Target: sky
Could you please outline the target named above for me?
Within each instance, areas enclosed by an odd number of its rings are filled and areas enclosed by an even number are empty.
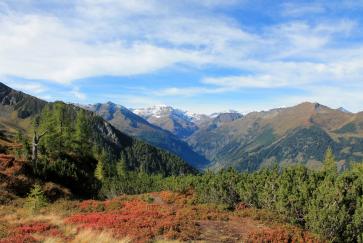
[[[334,1],[220,0],[79,0],[72,1],[50,0],[0,0],[0,81],[14,88],[49,101],[60,100],[73,103],[90,104],[110,101],[131,108],[149,107],[155,105],[167,105],[197,113],[210,113],[232,109],[244,112],[290,106],[306,101],[317,102],[334,108],[343,107],[354,112],[363,111],[363,1]]]

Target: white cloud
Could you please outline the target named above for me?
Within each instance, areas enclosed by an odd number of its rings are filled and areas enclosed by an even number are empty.
[[[4,81],[13,88],[19,90],[23,90],[24,92],[28,92],[34,94],[40,94],[46,91],[47,89],[47,87],[39,83],[20,82],[19,81],[7,80],[8,81]]]
[[[200,87],[181,87],[183,88],[177,87],[169,87],[171,88],[166,88],[158,90],[153,92],[153,95],[158,96],[193,96],[201,94],[213,94],[226,92],[232,90],[229,88],[224,87],[222,88]]]
[[[85,100],[87,97],[85,93],[84,95],[83,91],[82,93],[78,87],[76,87],[72,89],[70,93],[76,98],[79,100]]]
[[[224,87],[229,88],[232,90],[239,88],[274,88],[288,85],[289,84],[287,80],[279,80],[279,77],[275,77],[268,75],[261,75],[259,76],[233,76],[217,78],[213,78],[211,77],[203,79],[202,82],[206,84],[210,84]]]
[[[120,40],[106,43],[87,43],[87,39],[83,40],[85,33],[80,30],[69,29],[61,23],[58,19],[51,17],[27,16],[15,16],[0,22],[0,28],[2,31],[0,34],[0,73],[3,74],[17,76],[29,79],[41,79],[59,82],[60,83],[69,83],[77,79],[101,75],[131,75],[151,72],[174,64],[178,62],[194,63],[203,62],[203,58],[196,51],[185,51],[174,49],[170,49],[159,47],[145,43],[137,43],[128,44]]]
[[[331,43],[335,35],[348,35],[355,27],[355,23],[347,20],[321,23],[314,25],[303,22],[294,22],[268,27],[259,34],[247,32],[233,19],[223,16],[214,16],[191,8],[183,9],[180,4],[166,4],[162,1],[123,1],[109,0],[105,1],[84,0],[76,2],[73,10],[62,16],[29,10],[28,14],[21,14],[14,11],[0,15],[0,74],[17,76],[29,79],[41,79],[70,84],[73,80],[102,75],[126,76],[149,73],[178,64],[188,64],[196,66],[211,65],[240,68],[254,71],[253,63],[267,67],[271,61],[281,62],[285,58],[317,58],[316,52],[324,51],[327,45]],[[189,1],[195,5],[220,5],[221,1],[207,1],[200,3]],[[66,18],[67,14],[74,15],[71,19]],[[263,78],[270,73],[260,73]],[[225,4],[236,4],[235,0]]]
[[[301,2],[297,4],[289,2],[282,4],[282,14],[286,16],[290,16],[295,17],[303,16],[309,14],[319,14],[323,13],[327,10],[325,5],[321,3],[301,3]]]
[[[213,64],[222,65],[228,64],[218,60],[231,56],[231,62],[245,56],[254,48],[258,37],[243,30],[232,19],[223,17],[216,17],[205,14],[196,13],[190,9],[181,9],[179,4],[166,4],[161,1],[117,1],[113,0],[103,1],[84,0],[76,2],[73,11],[66,12],[64,17],[57,14],[50,14],[30,9],[25,13],[14,11],[0,15],[0,75],[8,75],[17,76],[28,79],[40,79],[53,81],[61,83],[70,83],[75,80],[94,76],[105,75],[125,76],[149,73],[178,64],[188,64],[196,66]],[[195,5],[202,6],[206,5],[223,4],[219,1],[208,1],[201,3],[190,1]],[[73,18],[66,17],[73,14]]]

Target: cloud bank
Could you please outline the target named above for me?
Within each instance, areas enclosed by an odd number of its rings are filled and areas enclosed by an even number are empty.
[[[76,84],[78,80],[102,76],[113,76],[126,77],[151,74],[164,70],[179,68],[197,70],[204,75],[196,84],[172,86],[166,80],[163,88],[155,88],[149,87],[150,99],[172,96],[191,96],[220,94],[249,89],[278,89],[285,88],[300,89],[304,91],[304,95],[297,97],[290,97],[292,101],[306,99],[319,101],[334,105],[342,99],[336,99],[337,94],[349,97],[349,101],[343,101],[352,109],[358,109],[363,100],[357,90],[363,90],[363,40],[361,30],[362,20],[357,15],[337,14],[329,14],[332,10],[358,13],[363,11],[362,5],[352,2],[339,3],[332,1],[318,1],[313,4],[289,2],[278,4],[269,9],[262,4],[233,0],[224,1],[212,0],[195,1],[137,0],[128,1],[110,0],[103,1],[87,0],[64,2],[51,1],[46,4],[36,1],[8,1],[0,3],[0,77],[18,77],[24,80],[41,80],[70,86],[70,91],[78,100],[87,100],[88,95],[82,92]],[[34,81],[21,87],[40,94],[47,89]],[[254,24],[242,17],[256,9],[262,18],[256,17]],[[232,69],[234,73],[210,71],[215,70]],[[265,22],[262,17],[273,19]],[[278,10],[271,16],[271,10]]]

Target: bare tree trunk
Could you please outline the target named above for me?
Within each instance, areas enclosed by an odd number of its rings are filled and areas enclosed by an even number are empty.
[[[32,145],[32,160],[33,162],[36,161],[37,157],[37,147],[38,145],[37,134],[35,131],[34,134]]]
[[[38,155],[38,146],[40,139],[48,132],[46,131],[40,135],[38,135],[36,131],[34,131],[34,135],[32,145],[32,162],[35,162],[36,163]]]

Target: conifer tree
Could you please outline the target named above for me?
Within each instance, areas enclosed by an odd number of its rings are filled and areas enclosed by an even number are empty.
[[[333,151],[331,147],[330,147],[326,150],[323,164],[323,171],[329,175],[331,175],[333,176],[337,174],[337,169],[335,155],[334,157]]]
[[[35,184],[28,195],[24,206],[28,209],[31,214],[37,213],[41,208],[47,205],[47,200],[39,184]]]
[[[100,181],[102,181],[104,178],[104,165],[102,161],[100,160],[99,160],[96,167],[95,172],[94,174],[96,178]]]
[[[107,154],[105,150],[102,150],[101,154],[98,156],[97,161],[98,161],[96,167],[94,174],[96,178],[100,181],[104,181],[103,180],[105,177],[105,164],[108,157],[107,158]]]
[[[123,152],[120,154],[120,158],[116,164],[116,168],[118,176],[125,176],[127,173],[127,171],[126,156],[124,152]]]
[[[88,121],[87,123],[86,112],[83,110],[77,111],[77,115],[75,125],[75,141],[77,145],[77,152],[79,152],[83,154],[89,153],[91,147],[90,144],[89,140],[90,136],[90,131]]]

